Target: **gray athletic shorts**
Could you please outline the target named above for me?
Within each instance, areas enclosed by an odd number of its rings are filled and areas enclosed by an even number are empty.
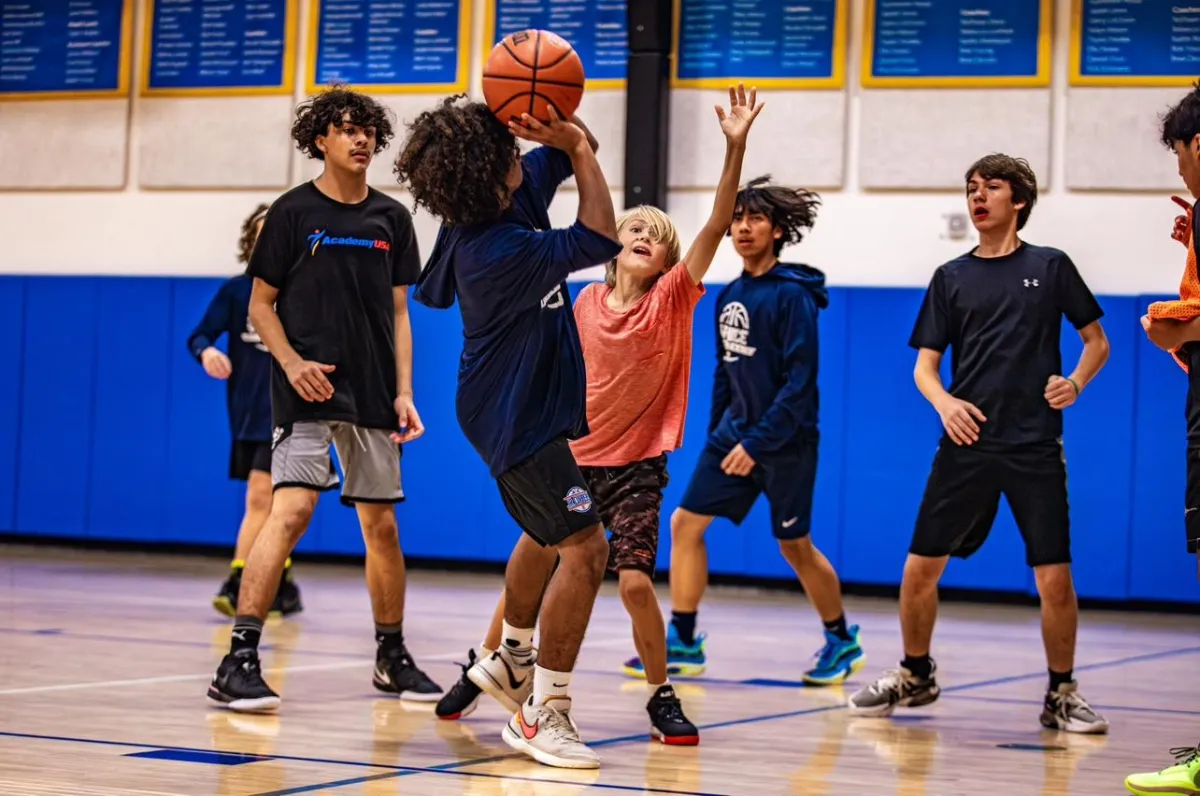
[[[400,450],[387,430],[364,428],[342,421],[305,421],[274,428],[271,469],[273,488],[299,487],[326,492],[339,486],[340,480],[331,460],[330,445],[335,447],[345,478],[341,498],[343,504],[366,503],[397,503],[404,500],[400,471]]]

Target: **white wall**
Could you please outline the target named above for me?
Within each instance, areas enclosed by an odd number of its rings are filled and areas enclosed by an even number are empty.
[[[252,191],[147,191],[137,189],[140,101],[133,98],[128,188],[115,192],[0,192],[0,222],[4,243],[0,248],[0,272],[21,273],[222,275],[235,270],[236,241],[241,220],[258,201],[270,201],[274,194]],[[935,266],[971,246],[972,240],[945,240],[945,214],[963,211],[966,202],[960,192],[862,192],[855,142],[859,139],[859,76],[862,15],[861,0],[854,0],[847,89],[850,97],[845,190],[823,192],[824,204],[812,238],[786,255],[825,269],[832,285],[924,285]],[[1167,237],[1177,209],[1166,193],[1073,193],[1064,191],[1064,158],[1069,145],[1065,133],[1069,3],[1061,1],[1057,10],[1053,102],[1052,174],[1042,175],[1055,187],[1042,195],[1024,234],[1028,240],[1064,248],[1074,257],[1095,291],[1102,293],[1170,292],[1177,288],[1184,257],[1180,246]],[[672,191],[668,209],[688,240],[708,216],[710,191]],[[710,281],[725,281],[738,273],[738,260],[725,244],[710,275]],[[213,148],[241,147],[239,129],[224,129],[216,119],[210,133]],[[563,191],[551,211],[556,222],[569,223],[574,214],[575,193]],[[431,219],[419,213],[417,223],[423,253],[430,249],[436,228]],[[769,105],[760,120],[790,102],[787,92],[762,92]],[[978,125],[1004,125],[1003,106],[978,117]],[[779,147],[781,142],[752,134],[751,147]],[[482,2],[476,2],[475,38],[482,36]],[[297,153],[292,171],[298,181],[308,172]],[[379,157],[393,157],[398,142]],[[619,189],[614,196],[619,211],[623,200]]]

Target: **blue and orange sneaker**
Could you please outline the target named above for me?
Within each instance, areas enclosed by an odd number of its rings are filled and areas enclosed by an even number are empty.
[[[692,645],[683,644],[674,625],[668,623],[667,642],[667,675],[673,678],[685,678],[702,676],[706,669],[706,659],[704,651],[706,634],[698,633]],[[641,658],[635,656],[623,663],[622,670],[627,676],[639,679],[645,679],[645,671]]]
[[[860,642],[860,629],[858,625],[852,625],[847,629],[852,638],[846,641],[830,630],[825,631],[825,645],[815,656],[816,662],[813,667],[802,675],[803,681],[811,685],[830,685],[843,682],[865,665],[866,657]]]

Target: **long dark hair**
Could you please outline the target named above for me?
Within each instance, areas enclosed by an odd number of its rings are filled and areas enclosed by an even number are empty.
[[[817,193],[806,190],[770,184],[770,174],[751,179],[738,193],[735,202],[734,218],[747,214],[761,214],[771,219],[773,226],[782,230],[782,236],[774,242],[774,255],[778,257],[785,245],[801,242],[806,231],[814,226],[821,199]],[[733,231],[731,226],[727,236]]]
[[[243,222],[240,235],[238,261],[248,268],[251,256],[257,241],[256,224],[265,217],[270,205],[263,203],[258,205],[255,209]]]

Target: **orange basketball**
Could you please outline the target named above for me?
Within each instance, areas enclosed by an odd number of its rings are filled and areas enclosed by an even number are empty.
[[[585,78],[582,62],[570,43],[553,33],[542,30],[526,30],[510,34],[494,47],[485,65],[482,82],[485,99],[492,112],[504,123],[526,112],[541,122],[550,122],[549,108],[553,107],[561,119],[569,118],[577,110],[583,94]]]

